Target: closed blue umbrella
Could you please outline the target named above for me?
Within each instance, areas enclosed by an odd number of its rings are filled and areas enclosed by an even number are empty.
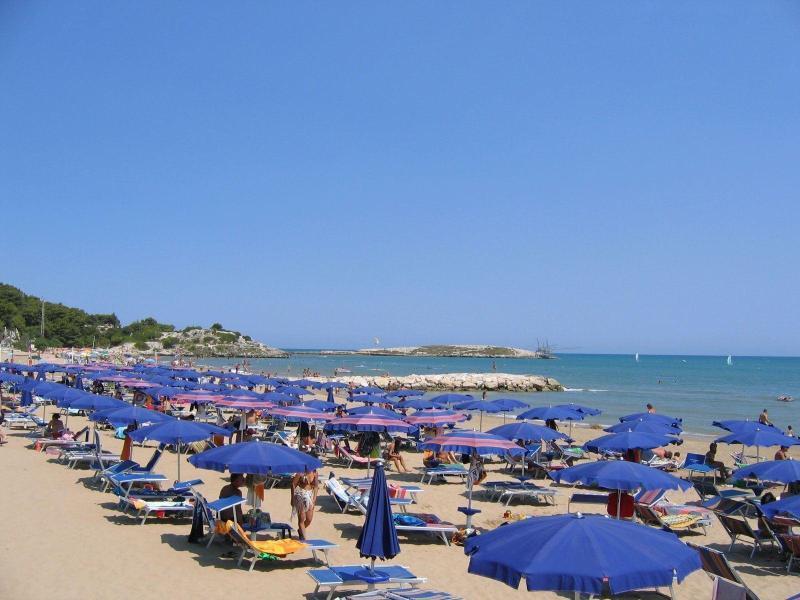
[[[278,473],[289,473],[309,471],[319,469],[322,465],[320,460],[310,455],[288,447],[272,443],[257,441],[248,441],[214,448],[192,456],[187,460],[196,467],[224,472],[263,475]]]
[[[374,568],[376,558],[383,560],[393,558],[400,553],[400,547],[391,509],[383,463],[379,462],[375,470],[371,485],[367,510],[363,526],[356,545],[362,558],[370,558],[371,562],[368,571],[359,573],[367,582],[388,581],[389,575]]]
[[[80,372],[76,374],[76,375],[73,388],[80,390],[84,390],[84,387],[81,373]]]
[[[732,476],[734,480],[748,478],[755,478],[762,481],[789,484],[800,480],[800,461],[794,460],[772,460],[758,463],[742,467],[733,472]]]
[[[534,517],[500,527],[485,534],[467,539],[464,549],[470,559],[468,572],[500,581],[517,590],[523,577],[528,591],[546,591],[576,592],[599,595],[604,592],[615,594],[648,588],[671,586],[675,577],[680,582],[689,574],[702,568],[698,553],[680,541],[676,535],[627,521],[610,519],[595,515],[578,514]],[[539,539],[542,543],[530,543]]]
[[[335,403],[334,395],[332,386],[327,389],[327,397],[326,399],[328,403]]]
[[[170,418],[165,421],[137,429],[130,433],[129,437],[135,441],[142,442],[146,440],[153,440],[163,443],[176,445],[178,456],[178,480],[180,480],[181,450],[181,444],[205,440],[215,435],[229,435],[229,431],[218,427],[193,421],[189,421]]]

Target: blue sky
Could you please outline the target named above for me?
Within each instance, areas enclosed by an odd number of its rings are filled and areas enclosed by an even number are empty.
[[[387,345],[482,342],[532,347],[540,337],[572,351],[750,354],[800,354],[797,277],[800,173],[800,5],[794,2],[516,2],[294,3],[131,2],[0,2],[0,198],[3,256],[0,279],[34,294],[95,311],[115,311],[125,321],[149,315],[180,325],[220,322],[286,348],[368,346],[376,335]]]

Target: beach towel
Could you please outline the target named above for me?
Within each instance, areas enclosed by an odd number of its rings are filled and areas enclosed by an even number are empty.
[[[422,527],[426,525],[426,522],[419,518],[413,515],[403,514],[394,514],[393,518],[395,525],[405,526]]]

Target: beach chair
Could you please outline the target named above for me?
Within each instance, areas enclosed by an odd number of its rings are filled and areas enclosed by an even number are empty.
[[[790,574],[792,565],[795,560],[800,560],[800,536],[784,534],[780,536],[782,545],[786,550],[788,554],[788,559],[786,569]]]
[[[731,538],[731,543],[728,550],[730,552],[737,540],[747,543],[753,543],[753,548],[750,554],[751,559],[754,555],[756,550],[761,548],[764,542],[774,543],[774,536],[766,534],[760,533],[752,528],[749,522],[744,518],[739,518],[723,514],[717,514],[718,519],[725,530]],[[753,540],[749,542],[746,540]]]
[[[652,508],[643,504],[635,503],[634,510],[637,518],[644,524],[650,525],[678,534],[697,528],[702,528],[704,534],[706,534],[706,527],[710,525],[710,520],[702,519],[698,516],[689,514],[662,515]]]
[[[101,470],[97,470],[94,477],[99,479],[105,482],[104,491],[108,487],[109,483],[106,479],[110,476],[117,475],[124,473],[134,472],[139,473],[152,473],[155,467],[163,454],[166,444],[159,444],[151,457],[144,466],[135,461],[129,460],[120,462]]]
[[[396,589],[376,590],[349,595],[345,597],[349,600],[464,600],[445,592],[434,590],[430,590],[415,588],[394,588]]]
[[[195,500],[200,499],[204,517],[209,527],[210,538],[207,544],[209,547],[217,534],[227,533],[227,528],[219,516],[221,512],[235,507],[245,503],[245,498],[238,496],[230,496],[209,502],[195,491]],[[288,523],[262,521],[256,525],[241,524],[244,530],[253,535],[260,533],[272,531],[278,532],[281,538],[291,537],[293,529]],[[234,518],[233,522],[239,525],[236,519],[236,511],[233,511]]]
[[[416,495],[424,491],[424,488],[416,485],[399,485],[392,482],[387,482],[390,498],[395,499],[410,498],[412,502],[417,502]],[[354,478],[342,477],[341,482],[349,489],[354,489],[360,492],[368,492],[372,484],[372,478]]]
[[[237,524],[231,521],[226,521],[227,532],[233,542],[241,551],[236,565],[240,567],[243,561],[248,560],[250,564],[247,572],[252,572],[257,561],[263,558],[267,559],[282,558],[303,549],[311,550],[314,561],[329,564],[328,552],[339,546],[325,540],[311,540],[299,541],[288,538],[277,540],[254,541],[249,539],[243,529]],[[318,551],[324,557],[324,561],[319,558]]]
[[[726,558],[725,554],[717,550],[701,545],[697,545],[687,542],[688,546],[696,550],[700,556],[703,570],[715,581],[720,578],[738,585],[744,587],[747,600],[759,600],[758,596],[751,590],[746,585],[739,574]]]
[[[462,464],[445,464],[434,467],[423,467],[418,469],[422,471],[421,482],[422,482],[427,478],[427,483],[431,484],[435,478],[444,481],[446,477],[459,477],[463,481],[465,480],[468,473],[467,469]]]
[[[292,441],[290,432],[284,430],[274,431],[271,441],[275,443],[284,445],[295,450],[300,449],[297,443]]]
[[[571,511],[571,505],[575,503],[597,505],[601,505],[605,508],[607,506],[609,495],[607,494],[599,494],[578,492],[572,494],[568,500],[567,511],[569,514]]]
[[[451,523],[442,521],[437,515],[426,513],[405,513],[400,515],[395,515],[395,528],[398,533],[402,532],[409,533],[427,533],[439,538],[449,547],[450,541],[447,536],[452,535],[458,532],[458,528]],[[413,519],[417,520],[412,523]]]
[[[350,492],[334,477],[329,477],[324,483],[326,491],[333,499],[339,509],[343,513],[350,509],[354,509],[362,514],[366,514],[369,500],[368,493]],[[405,507],[409,505],[413,502],[410,498],[390,498],[389,500],[391,505],[400,507],[401,511],[405,511]]]
[[[699,473],[705,476],[712,473],[715,474],[717,470],[712,466],[705,463],[705,455],[697,453],[687,453],[682,466],[683,469],[689,471],[689,477],[693,477],[694,473]]]
[[[506,497],[505,505],[509,506],[512,500],[517,499],[536,499],[537,501],[542,501],[546,504],[555,505],[558,492],[556,489],[541,486],[528,482],[515,483],[502,490],[498,498],[499,503]]]
[[[156,500],[148,500],[136,497],[125,497],[122,501],[127,505],[137,510],[137,515],[142,517],[140,525],[144,525],[148,517],[153,513],[162,516],[170,515],[176,517],[187,517],[191,518],[194,510],[193,503],[187,499],[180,501]]]
[[[342,461],[346,468],[351,469],[354,465],[359,466],[368,466],[366,465],[374,466],[381,459],[378,459],[363,457],[357,454],[351,452],[343,446],[337,446],[338,450],[335,453],[338,458]]]
[[[688,504],[677,504],[670,502],[666,496],[665,491],[661,489],[655,489],[653,490],[640,490],[634,497],[635,503],[648,507],[663,515],[690,515],[698,517],[699,520],[706,522],[706,526],[711,526],[713,511],[705,507]]]
[[[315,583],[315,589],[312,595],[316,595],[323,590],[328,590],[326,600],[330,600],[337,589],[344,586],[367,586],[368,590],[372,590],[378,585],[402,585],[415,587],[427,579],[418,577],[405,566],[380,564],[375,570],[386,575],[385,580],[377,581],[364,576],[363,572],[367,570],[367,565],[357,565],[329,566],[325,568],[309,569],[307,573]]]

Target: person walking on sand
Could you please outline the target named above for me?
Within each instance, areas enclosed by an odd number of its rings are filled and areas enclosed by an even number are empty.
[[[301,541],[306,539],[306,532],[313,519],[316,500],[317,496],[318,476],[316,471],[309,472],[296,473],[291,481],[290,498],[290,504],[292,508],[292,513],[297,514],[298,524],[298,537]]]
[[[759,416],[758,422],[763,425],[769,426],[773,426],[768,416],[768,412],[766,408],[764,408]]]

